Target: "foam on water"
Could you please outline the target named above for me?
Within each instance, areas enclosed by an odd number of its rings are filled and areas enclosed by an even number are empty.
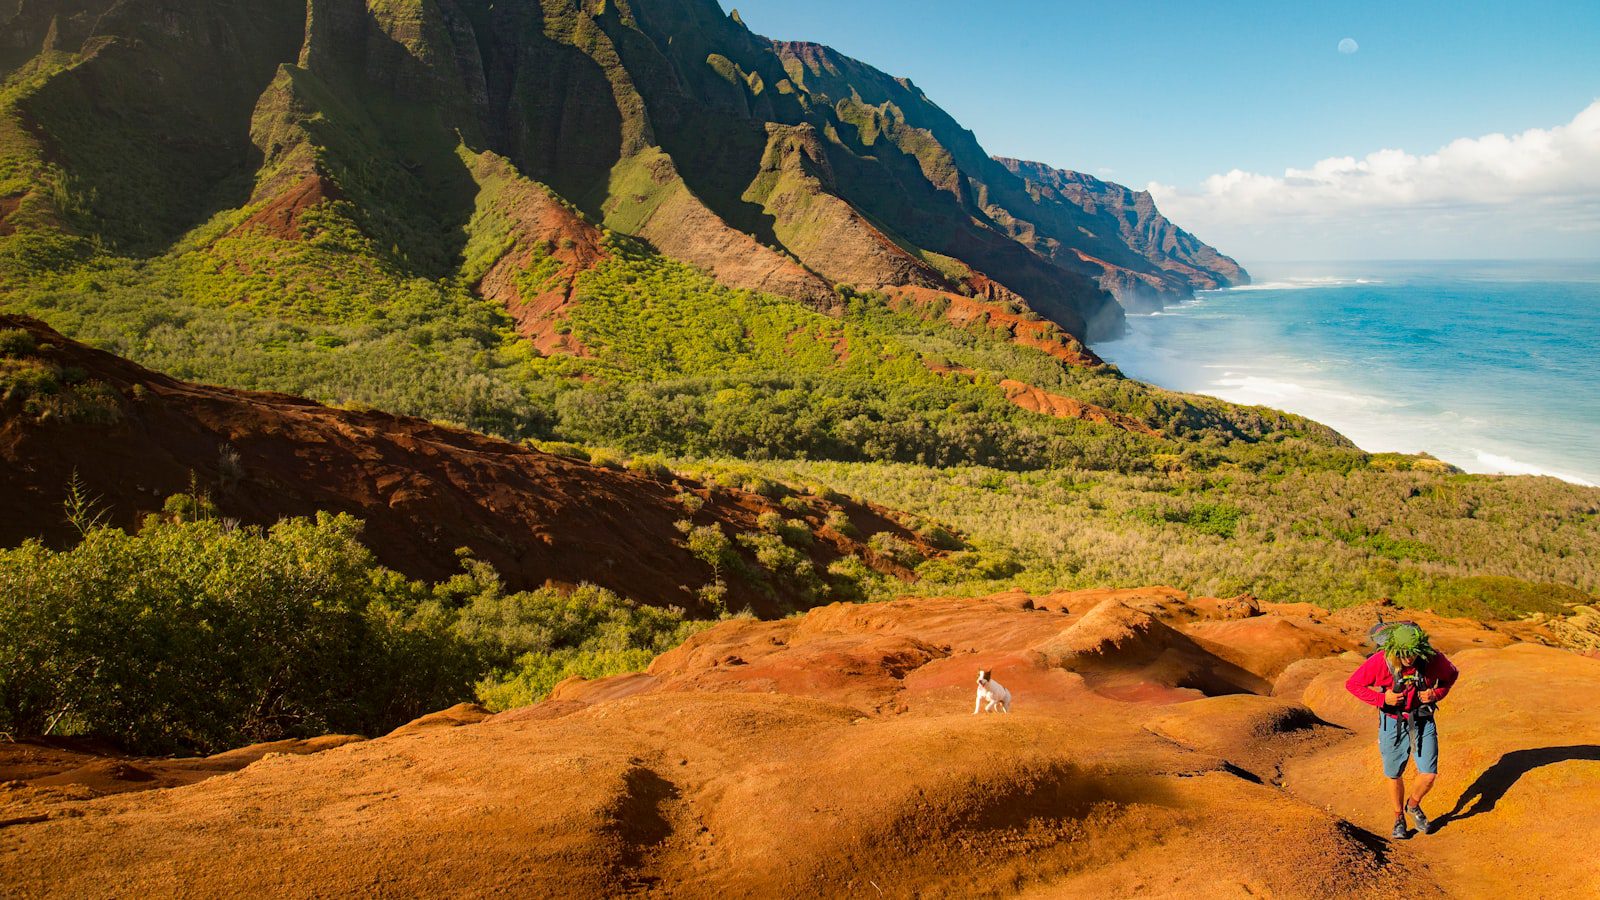
[[[1261,282],[1226,289],[1227,292],[1271,291],[1337,287],[1352,285],[1381,284],[1380,280],[1361,278],[1314,277],[1303,277],[1275,281]],[[1199,293],[1206,294],[1222,293],[1221,291],[1207,291]]]
[[[1580,484],[1600,484],[1600,302],[1600,263],[1515,264],[1373,263],[1357,275],[1287,272],[1245,288],[1205,292],[1158,315],[1130,316],[1128,336],[1093,348],[1132,376],[1176,389],[1301,413],[1335,427],[1368,451],[1428,452],[1471,472],[1550,475]]]

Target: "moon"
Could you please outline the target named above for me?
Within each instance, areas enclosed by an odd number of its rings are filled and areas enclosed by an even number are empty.
[[[1338,52],[1346,55],[1355,54],[1359,49],[1358,43],[1352,38],[1346,37],[1339,41],[1337,47]]]

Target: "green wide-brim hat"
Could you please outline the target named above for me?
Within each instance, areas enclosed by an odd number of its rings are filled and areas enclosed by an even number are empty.
[[[1421,627],[1411,624],[1398,624],[1384,632],[1381,646],[1384,652],[1396,656],[1424,659],[1432,657],[1436,652],[1431,645],[1427,634]]]

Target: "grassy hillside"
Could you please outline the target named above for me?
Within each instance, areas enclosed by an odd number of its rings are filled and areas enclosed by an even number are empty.
[[[1381,455],[1365,468],[1344,472],[1300,469],[1277,475],[1231,469],[1202,474],[1125,475],[1069,469],[1015,472],[975,467],[940,469],[911,465],[776,462],[758,465],[755,471],[773,480],[828,484],[841,491],[922,516],[961,537],[970,550],[922,565],[917,594],[984,593],[1015,587],[1033,591],[1138,584],[1170,584],[1198,594],[1226,596],[1247,592],[1267,600],[1338,605],[1385,596],[1403,605],[1486,619],[1563,613],[1600,596],[1600,489],[1576,487],[1553,479],[1452,474],[1413,468],[1406,459]]]
[[[1155,390],[1102,367],[1074,367],[978,326],[964,330],[912,312],[893,312],[879,295],[848,294],[841,317],[823,315],[795,301],[727,287],[628,238],[612,236],[605,260],[575,280],[575,302],[564,324],[590,355],[545,357],[517,337],[504,310],[474,296],[466,276],[432,280],[410,275],[379,252],[346,215],[344,203],[330,200],[303,212],[299,240],[236,227],[249,211],[220,216],[165,257],[147,261],[103,256],[64,271],[17,264],[0,272],[7,309],[36,315],[75,336],[177,377],[248,388],[280,390],[334,403],[366,405],[451,422],[511,438],[569,439],[630,450],[759,458],[793,457],[993,465],[1014,469],[1067,465],[1129,472],[1239,464],[1253,468],[1360,467],[1366,458],[1331,432],[1304,419]],[[1014,379],[1127,414],[1164,432],[1154,438],[1099,424],[1032,413],[1008,402],[998,382]]]

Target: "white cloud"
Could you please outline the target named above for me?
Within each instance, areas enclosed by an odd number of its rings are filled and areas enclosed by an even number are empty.
[[[1450,245],[1471,252],[1512,249],[1532,254],[1547,235],[1554,237],[1556,254],[1592,256],[1600,252],[1600,103],[1598,99],[1567,124],[1508,136],[1499,134],[1456,140],[1430,154],[1418,156],[1399,149],[1382,149],[1362,157],[1333,157],[1275,176],[1236,170],[1208,177],[1194,192],[1152,182],[1148,187],[1165,213],[1176,222],[1227,251],[1248,253],[1244,243],[1263,255],[1294,256],[1293,242],[1311,240],[1361,255],[1403,256],[1409,247],[1426,256]]]

